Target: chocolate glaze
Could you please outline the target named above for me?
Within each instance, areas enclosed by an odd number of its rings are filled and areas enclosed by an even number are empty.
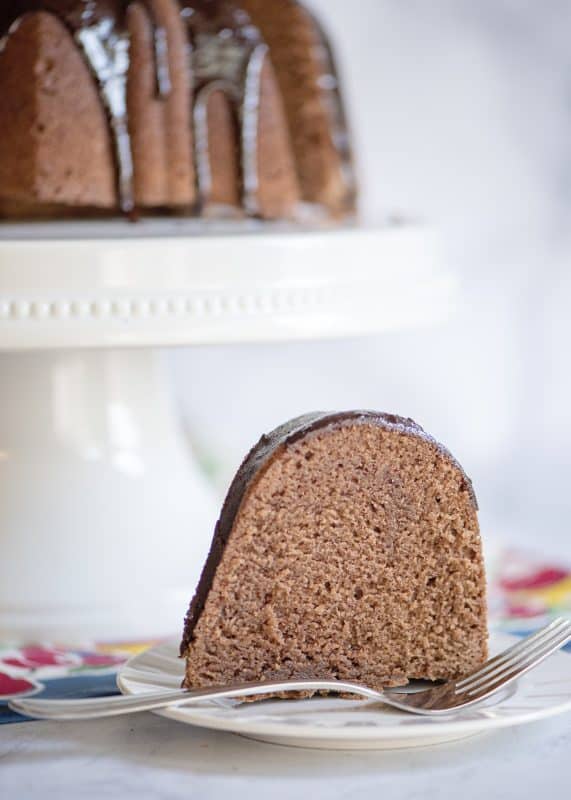
[[[231,533],[238,512],[254,481],[279,453],[295,442],[316,431],[348,425],[371,424],[405,435],[417,437],[430,444],[459,470],[464,482],[463,488],[468,492],[474,508],[478,507],[472,483],[460,465],[447,449],[427,433],[411,419],[375,411],[358,410],[343,412],[313,412],[294,419],[262,436],[243,461],[229,489],[216,525],[212,543],[195,593],[185,619],[183,637],[180,647],[180,653],[183,657],[192,640],[194,630],[203,610],[218,566]]]
[[[207,112],[208,101],[213,92],[222,91],[233,104],[240,128],[240,142],[243,188],[243,205],[247,212],[256,215],[259,211],[257,199],[258,182],[257,141],[261,70],[267,54],[267,48],[257,30],[246,13],[225,0],[183,0],[180,4],[182,17],[186,23],[191,50],[192,80],[194,99],[193,121],[195,136],[195,158],[199,197],[203,205],[208,201],[211,185]]]

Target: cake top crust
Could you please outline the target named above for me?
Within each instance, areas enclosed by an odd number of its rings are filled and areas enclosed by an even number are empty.
[[[354,410],[341,412],[312,412],[298,417],[278,427],[268,434],[264,434],[244,459],[230,486],[217,523],[211,547],[195,593],[186,616],[180,651],[183,656],[192,640],[194,629],[204,608],[209,591],[240,507],[256,479],[280,452],[289,446],[309,435],[347,425],[374,425],[404,436],[416,437],[427,443],[458,470],[462,477],[463,485],[475,510],[479,508],[472,483],[459,463],[446,448],[411,419],[387,413],[367,410]]]

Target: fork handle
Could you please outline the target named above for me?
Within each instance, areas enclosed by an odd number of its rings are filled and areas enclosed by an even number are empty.
[[[80,700],[66,699],[37,699],[33,697],[10,701],[8,706],[18,713],[39,719],[64,720],[77,720],[101,718],[161,709],[171,706],[191,705],[198,702],[291,691],[317,691],[321,690],[356,694],[366,699],[383,700],[383,694],[356,683],[333,680],[297,680],[293,679],[276,682],[256,682],[194,690],[179,690],[133,696],[116,696],[104,698],[92,698]]]

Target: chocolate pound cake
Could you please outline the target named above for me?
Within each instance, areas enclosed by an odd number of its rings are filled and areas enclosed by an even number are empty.
[[[0,219],[58,218],[150,214],[278,219],[335,218],[354,213],[354,182],[343,111],[330,49],[317,23],[296,1],[275,0],[244,4],[239,0],[1,0],[0,17]]]
[[[229,490],[197,591],[186,617],[181,653],[186,659],[185,686],[194,687],[264,679],[335,678],[360,681],[375,688],[405,684],[410,679],[449,679],[474,668],[487,658],[485,582],[475,496],[470,481],[450,454],[411,420],[368,410],[342,413],[313,413],[290,422],[260,440],[243,462]]]

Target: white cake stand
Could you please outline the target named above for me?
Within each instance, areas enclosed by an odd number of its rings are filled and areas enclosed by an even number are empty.
[[[219,504],[181,435],[154,348],[169,346],[347,336],[428,323],[448,313],[456,287],[438,252],[436,237],[421,227],[410,226],[311,231],[290,230],[283,226],[212,226],[207,233],[189,222],[149,221],[136,225],[121,222],[66,225],[0,227],[0,637],[54,639],[148,637],[177,631],[210,541]],[[196,374],[196,392],[207,377]]]

